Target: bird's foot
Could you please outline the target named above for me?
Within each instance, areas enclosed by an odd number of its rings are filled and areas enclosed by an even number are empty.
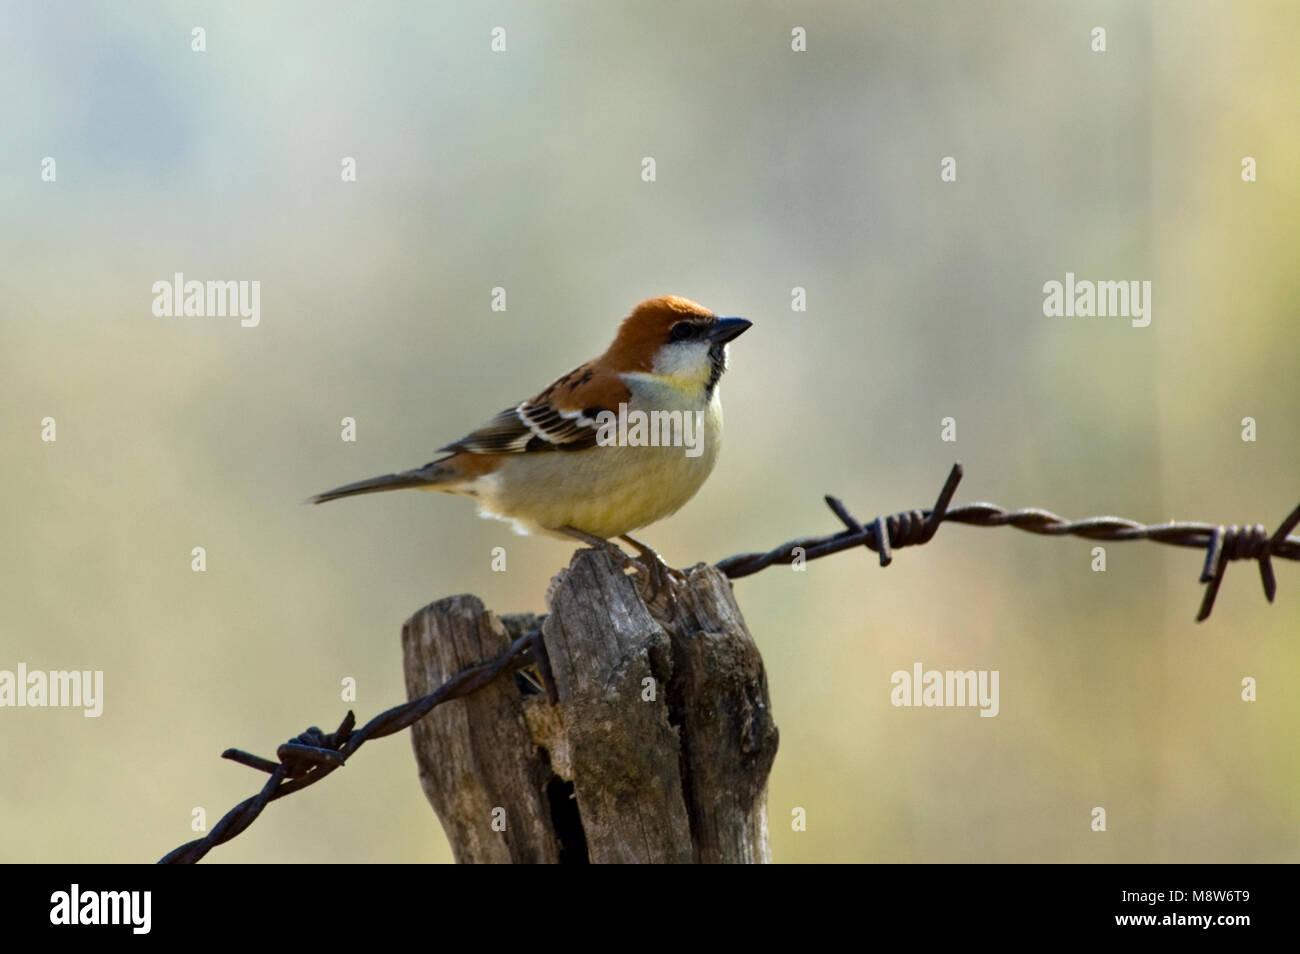
[[[662,591],[667,595],[670,612],[675,614],[676,600],[674,584],[686,581],[686,573],[669,565],[653,547],[625,534],[619,537],[637,550],[640,561],[646,568],[647,583],[651,589],[646,602],[653,602]]]
[[[634,558],[612,541],[567,526],[559,529],[564,533],[596,549],[609,553],[618,563],[621,569],[633,569],[641,580],[640,593],[647,605],[655,601],[661,594],[665,595],[670,615],[675,615],[676,599],[673,589],[676,582],[685,581],[686,576],[682,571],[668,565],[653,548],[627,535],[619,537],[637,550],[639,556]]]
[[[632,568],[640,574],[648,576],[650,572],[648,568],[636,559],[629,555],[616,544],[611,541],[568,526],[559,527],[559,531],[580,541],[587,544],[591,549],[605,552],[615,559],[621,569]]]

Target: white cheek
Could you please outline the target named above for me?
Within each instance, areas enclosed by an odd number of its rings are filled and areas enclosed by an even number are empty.
[[[686,376],[691,377],[703,375],[707,378],[710,369],[709,354],[710,343],[696,341],[673,342],[661,348],[656,356],[653,368],[655,374],[667,376]]]

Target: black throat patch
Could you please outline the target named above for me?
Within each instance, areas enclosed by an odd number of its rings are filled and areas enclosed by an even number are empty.
[[[710,401],[718,382],[726,366],[726,343],[719,343],[711,346],[709,352],[709,356],[711,368],[710,376],[705,388],[705,397]]]

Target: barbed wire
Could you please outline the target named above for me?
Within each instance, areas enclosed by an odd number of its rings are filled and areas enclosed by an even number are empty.
[[[950,501],[964,473],[961,463],[955,463],[932,509],[907,511],[888,516],[879,516],[865,526],[856,520],[836,497],[825,496],[826,504],[847,528],[835,534],[792,540],[766,553],[736,554],[714,565],[731,579],[747,576],[773,565],[789,565],[800,559],[813,560],[862,545],[878,553],[881,567],[890,565],[894,549],[928,543],[944,521],[984,527],[1011,526],[1026,532],[1051,536],[1071,535],[1095,540],[1114,541],[1149,540],[1168,545],[1201,549],[1207,552],[1200,579],[1206,586],[1196,621],[1201,622],[1210,615],[1229,561],[1248,559],[1257,560],[1265,594],[1270,603],[1275,600],[1276,584],[1271,557],[1300,561],[1300,538],[1288,536],[1300,521],[1299,504],[1270,536],[1264,525],[1228,526],[1182,521],[1147,526],[1121,517],[1103,516],[1071,521],[1043,509],[1031,508],[1010,511],[983,501],[951,508]]]
[[[551,703],[559,701],[540,629],[517,638],[508,650],[492,660],[464,670],[427,695],[388,709],[354,732],[355,715],[349,710],[336,732],[325,734],[316,726],[277,748],[277,763],[237,749],[226,749],[222,757],[271,774],[261,791],[232,808],[206,836],[179,846],[161,859],[158,864],[193,864],[203,858],[211,849],[234,838],[248,828],[270,802],[310,786],[339,768],[368,740],[388,736],[408,727],[440,704],[473,693],[502,675],[532,665],[538,668]]]
[[[1270,558],[1300,560],[1300,538],[1288,535],[1300,522],[1299,504],[1271,536],[1262,525],[1228,526],[1188,522],[1145,525],[1119,517],[1106,516],[1070,521],[1037,507],[1010,511],[985,502],[950,507],[951,499],[964,473],[960,463],[955,463],[932,509],[906,511],[860,523],[835,496],[824,497],[828,506],[846,528],[838,533],[792,540],[768,552],[736,554],[713,565],[732,580],[748,576],[774,565],[788,565],[800,559],[813,560],[862,545],[878,554],[882,568],[891,564],[895,549],[927,543],[945,521],[985,527],[1010,526],[1031,533],[1111,541],[1148,540],[1169,545],[1205,549],[1206,556],[1200,581],[1207,584],[1197,622],[1210,616],[1228,562],[1250,558],[1258,562],[1267,600],[1273,602],[1277,588]],[[160,864],[196,863],[210,851],[246,830],[269,803],[316,783],[343,765],[365,742],[404,730],[442,703],[471,694],[503,675],[530,666],[536,666],[551,705],[559,701],[540,629],[516,638],[509,649],[494,659],[466,669],[428,695],[388,709],[354,732],[355,716],[350,710],[335,732],[326,734],[314,726],[278,748],[276,762],[233,748],[222,753],[222,757],[267,773],[269,777],[259,792],[230,809],[205,837],[181,845],[160,859]]]

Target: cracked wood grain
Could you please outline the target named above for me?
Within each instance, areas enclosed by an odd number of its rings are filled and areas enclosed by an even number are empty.
[[[441,821],[458,862],[622,862],[770,862],[765,789],[778,741],[761,658],[723,574],[708,566],[693,567],[677,590],[678,612],[669,615],[663,595],[648,608],[634,584],[605,553],[581,549],[553,581],[547,595],[548,615],[497,616],[473,596],[453,596],[425,607],[404,624],[402,637],[408,697],[419,698],[461,670],[497,656],[517,637],[540,626],[561,701],[553,707],[523,679],[503,678],[469,697],[443,704],[413,726],[412,738],[421,784]]]

